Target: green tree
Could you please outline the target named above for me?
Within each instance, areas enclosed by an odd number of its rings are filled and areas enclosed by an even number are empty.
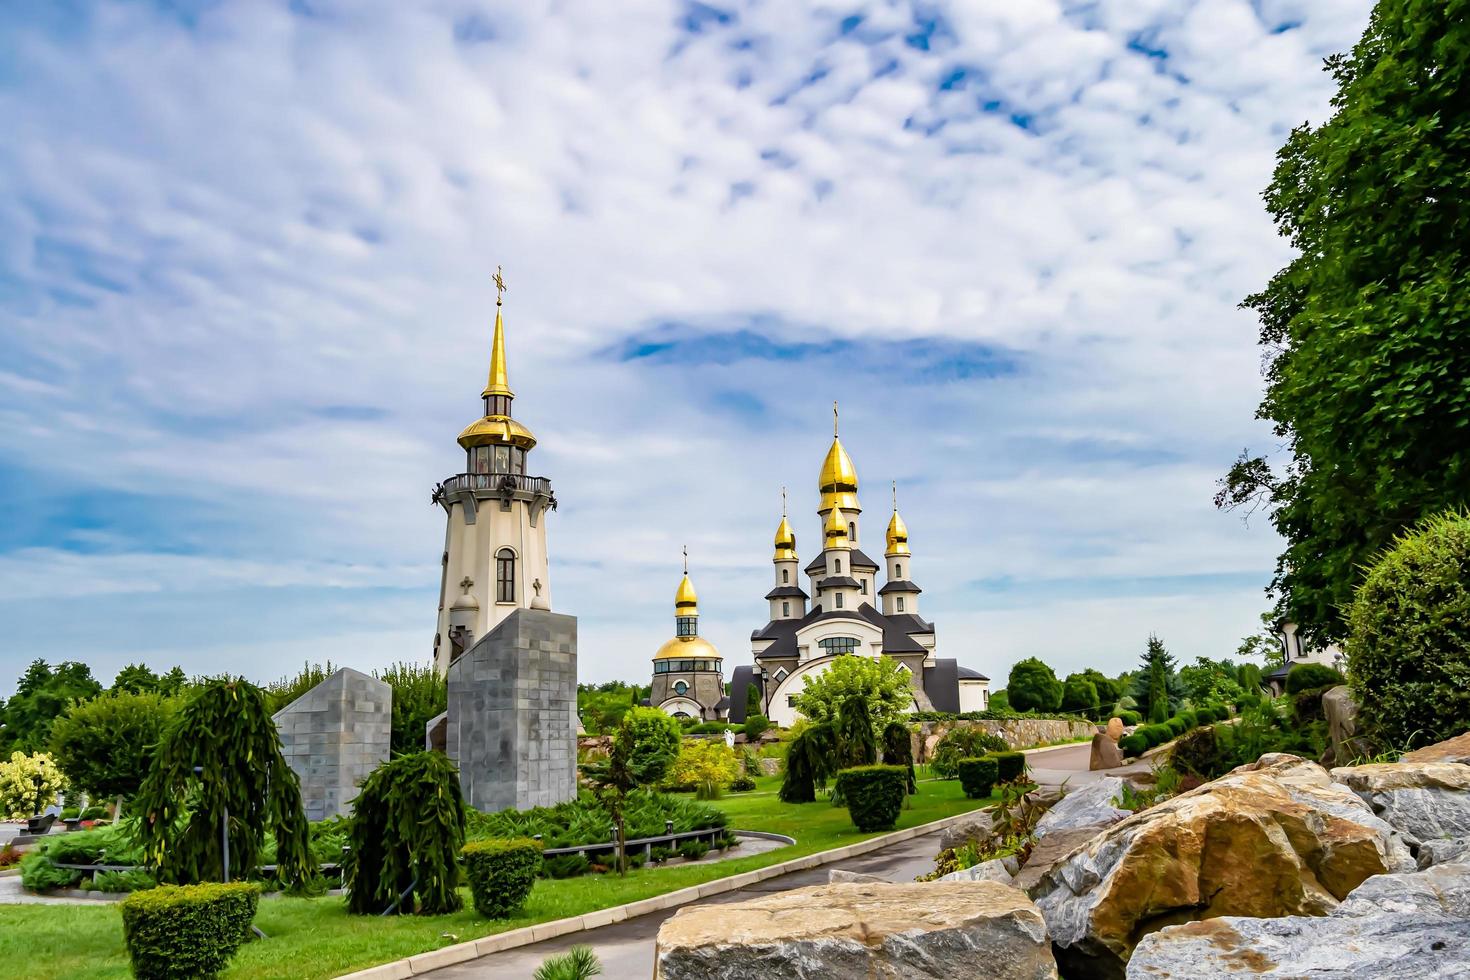
[[[1139,710],[1150,723],[1165,722],[1171,715],[1170,683],[1173,675],[1174,660],[1156,635],[1151,634],[1139,670],[1135,676],[1133,694]]]
[[[415,753],[425,750],[427,724],[447,709],[447,679],[430,664],[397,663],[380,672],[375,672],[375,676],[389,684],[392,689],[392,704],[390,745],[392,753]]]
[[[807,677],[806,688],[797,696],[795,706],[802,715],[815,724],[835,723],[840,719],[843,704],[853,698],[863,699],[866,706],[866,716],[872,729],[872,740],[876,743],[887,723],[898,719],[912,708],[914,702],[909,673],[895,660],[889,657],[844,656],[834,659],[823,672]]]
[[[746,689],[746,718],[761,714],[761,703],[760,690],[754,682],[750,682]]]
[[[1285,652],[1281,637],[1275,626],[1276,620],[1271,612],[1261,614],[1258,631],[1243,638],[1237,648],[1235,656],[1239,659],[1251,659],[1260,658],[1268,666],[1282,666],[1285,662]]]
[[[28,753],[42,751],[49,745],[51,724],[74,700],[85,700],[99,694],[102,689],[86,664],[70,661],[60,663],[53,669],[44,660],[38,659],[31,663],[20,679],[15,693],[6,704],[0,727],[0,755],[17,750]]]
[[[457,890],[459,882],[459,852],[464,843],[466,819],[458,772],[445,755],[430,750],[400,755],[378,766],[363,782],[348,825],[349,846],[344,860],[344,884],[350,913],[364,915],[384,913],[398,896],[413,888],[408,898],[394,909],[395,913],[444,914],[456,911],[463,905]]]
[[[1470,318],[1464,243],[1470,239],[1470,209],[1462,206],[1470,189],[1470,13],[1463,0],[1379,0],[1364,34],[1350,54],[1327,59],[1336,87],[1331,118],[1318,127],[1297,127],[1278,153],[1278,163],[1266,196],[1266,206],[1299,255],[1244,304],[1260,314],[1266,385],[1258,417],[1271,421],[1287,455],[1280,463],[1245,451],[1223,480],[1216,502],[1221,507],[1265,508],[1286,543],[1271,584],[1278,617],[1293,620],[1310,643],[1344,637],[1343,614],[1367,565],[1401,531],[1429,515],[1470,503],[1470,352],[1465,327]]]
[[[1075,673],[1068,676],[1063,683],[1063,694],[1060,707],[1066,712],[1088,712],[1100,708],[1100,697],[1095,683],[1083,675]]]
[[[280,679],[263,687],[269,712],[273,714],[285,708],[335,673],[339,669],[328,660],[323,664],[304,663],[302,670],[293,676]]]
[[[1005,712],[1013,710],[1010,704],[1008,691],[1003,688],[990,693],[987,706],[988,710],[996,712]]]
[[[1006,689],[1011,707],[1016,711],[1055,712],[1061,707],[1064,687],[1051,668],[1039,659],[1032,657],[1020,661],[1011,668]]]
[[[137,694],[157,691],[161,678],[144,664],[129,664],[117,672],[109,692],[114,693],[123,692]]]
[[[661,782],[677,758],[682,738],[680,726],[675,719],[656,708],[633,707],[624,715],[613,738],[629,740],[627,765],[637,785],[654,787]]]
[[[221,825],[227,811],[232,878],[247,878],[258,865],[262,840],[268,831],[276,837],[278,878],[293,889],[306,885],[315,875],[317,865],[308,847],[309,832],[297,778],[281,754],[279,737],[262,690],[239,678],[211,680],[201,685],[183,706],[162,737],[151,768],[136,794],[134,808],[140,817],[139,836],[148,862],[164,882],[188,884],[222,879]]]
[[[1069,675],[1069,679],[1073,676],[1079,676],[1091,682],[1096,690],[1099,704],[1103,709],[1111,709],[1124,693],[1124,685],[1116,679],[1108,677],[1094,668],[1088,668],[1077,674]]]
[[[1179,669],[1178,674],[1179,681],[1185,695],[1195,707],[1216,704],[1234,703],[1243,692],[1237,680],[1238,667],[1230,660],[1214,660],[1198,656],[1193,664]]]
[[[73,703],[51,726],[51,750],[55,760],[72,784],[96,800],[133,796],[151,767],[161,735],[177,710],[176,700],[152,692],[136,693],[123,689],[82,702]]]

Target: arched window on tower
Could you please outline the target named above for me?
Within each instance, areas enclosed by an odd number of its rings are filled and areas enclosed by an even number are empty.
[[[782,569],[782,584],[789,584],[789,569]]]
[[[790,616],[790,604],[788,600],[783,600],[782,605],[782,616]]]
[[[850,522],[848,525],[848,536],[851,541],[856,541],[856,527],[855,522]]]
[[[503,548],[496,552],[497,602],[507,603],[515,601],[515,554],[510,548]]]
[[[904,597],[901,596],[896,599],[896,611],[900,613],[905,612],[905,602]]]
[[[895,578],[899,579],[901,580],[903,575],[901,563],[895,563]]]

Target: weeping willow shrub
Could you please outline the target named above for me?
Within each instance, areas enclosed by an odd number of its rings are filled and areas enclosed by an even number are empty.
[[[363,783],[349,822],[349,850],[344,857],[343,878],[351,914],[380,914],[412,887],[412,893],[395,909],[396,913],[448,914],[460,909],[458,856],[465,839],[466,814],[456,768],[442,753],[427,751],[397,757],[375,769]]]
[[[916,776],[913,758],[911,733],[905,723],[895,720],[888,723],[882,732],[882,764],[889,766],[897,766],[906,768],[906,792],[911,795],[917,792]]]
[[[249,878],[257,868],[266,833],[275,837],[277,877],[288,890],[305,889],[317,876],[317,863],[309,848],[309,830],[297,777],[282,756],[279,738],[263,690],[239,678],[220,678],[203,683],[163,732],[149,772],[137,792],[133,811],[140,815],[138,835],[146,863],[163,883],[190,884],[223,880],[221,824],[227,810],[231,880]]]
[[[817,791],[825,786],[825,782],[839,767],[834,766],[837,744],[835,731],[830,724],[810,724],[798,733],[789,744],[787,750],[785,775],[778,796],[783,803],[806,803],[815,801]]]

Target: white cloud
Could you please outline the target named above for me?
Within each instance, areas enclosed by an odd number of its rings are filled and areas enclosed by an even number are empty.
[[[403,658],[427,655],[442,526],[427,489],[461,464],[452,438],[475,411],[487,343],[493,265],[507,265],[511,366],[519,414],[542,440],[535,456],[565,502],[551,528],[557,606],[582,617],[584,677],[639,677],[667,631],[680,543],[691,544],[711,635],[737,663],[762,615],[779,487],[788,484],[803,541],[815,538],[813,477],[825,449],[826,403],[838,397],[864,484],[870,542],[884,523],[886,480],[901,478],[929,616],[990,675],[1035,652],[1066,662],[1137,648],[1150,629],[1176,629],[1178,653],[1228,653],[1265,601],[1251,590],[1101,600],[1060,596],[994,614],[964,584],[1006,578],[1047,581],[1259,572],[1264,585],[1277,547],[1269,532],[1211,511],[1212,481],[1240,446],[1270,438],[1251,418],[1258,391],[1253,320],[1234,306],[1287,257],[1258,201],[1288,128],[1324,114],[1330,89],[1319,60],[1355,41],[1368,4],[1106,3],[1078,12],[1053,3],[955,3],[927,53],[904,43],[917,21],[905,3],[752,5],[694,35],[681,33],[682,6],[445,3],[313,3],[319,17],[295,17],[281,3],[206,6],[191,27],[143,4],[103,4],[64,26],[13,25],[15,64],[0,83],[0,318],[0,470],[43,481],[64,499],[126,491],[190,522],[184,501],[208,507],[232,534],[186,528],[197,554],[160,554],[147,523],[118,517],[88,553],[62,551],[66,513],[22,522],[0,544],[3,615],[36,622],[39,597],[70,582],[180,596],[225,585],[247,588],[264,619],[280,596],[328,578],[349,600],[309,643],[340,662],[362,643],[349,596],[385,586],[423,592],[377,635],[404,638]],[[907,374],[845,376],[823,361],[663,365],[602,355],[655,322],[686,322],[685,336],[764,313],[804,339],[946,338],[1003,345],[1026,365],[1018,376],[940,384]],[[232,638],[268,676],[299,661],[301,647],[261,635]],[[161,637],[152,649],[196,667],[196,636]],[[53,649],[0,651],[0,686],[29,658]],[[743,414],[715,395],[752,395],[767,414]],[[471,17],[492,38],[477,44],[454,39]],[[864,23],[844,37],[838,23],[860,12]],[[1129,49],[1140,36],[1167,58]]]

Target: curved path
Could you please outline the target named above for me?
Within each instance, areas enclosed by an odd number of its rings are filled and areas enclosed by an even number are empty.
[[[530,977],[545,958],[561,953],[575,945],[591,945],[601,961],[605,980],[646,980],[653,975],[656,934],[663,922],[678,910],[672,909],[486,956],[428,973],[437,980],[483,980]],[[827,883],[830,871],[838,869],[880,876],[896,882],[909,881],[934,869],[934,859],[939,849],[940,832],[936,831],[850,860],[784,875],[729,893],[704,900],[704,904],[741,902],[764,894]],[[1090,746],[1087,742],[1026,751],[1036,781],[1050,785],[1068,784],[1074,786],[1101,778],[1109,772],[1088,773]],[[1130,770],[1132,766],[1111,773]]]

